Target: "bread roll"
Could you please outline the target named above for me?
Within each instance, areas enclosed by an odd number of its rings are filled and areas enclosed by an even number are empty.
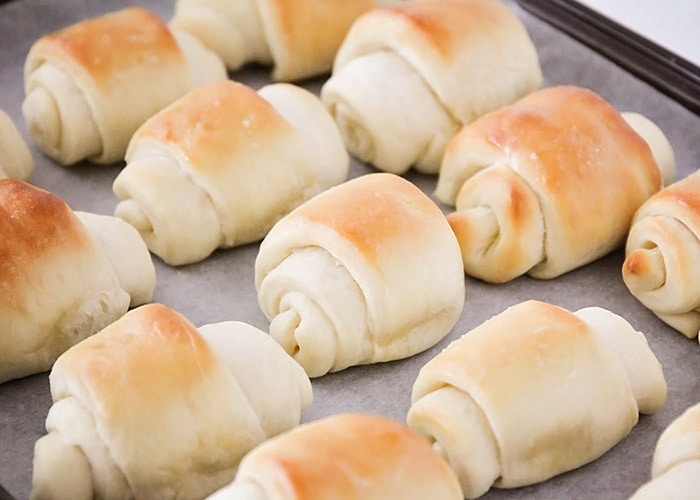
[[[299,423],[301,411],[310,404],[312,393],[310,382],[300,367],[265,333],[250,325],[232,321],[202,326],[199,331],[182,315],[162,304],[154,303],[133,309],[113,324],[68,350],[56,362],[50,374],[52,404],[46,419],[47,434],[35,442],[31,499],[153,498],[166,499],[201,499],[231,481],[241,457],[260,442]]]
[[[464,128],[451,142],[445,154],[435,193],[437,199],[456,208],[447,217],[460,243],[466,274],[489,282],[502,283],[524,274],[541,279],[551,279],[588,263],[623,245],[635,211],[652,195],[663,187],[661,171],[648,144],[609,103],[590,90],[573,86],[558,86],[537,91],[510,106],[488,114]]]
[[[695,498],[700,490],[700,402],[687,408],[663,431],[658,440],[653,455],[650,480],[639,488],[630,498],[630,500],[657,500],[662,499],[685,500],[691,500]]]
[[[407,415],[407,424],[433,443],[433,448],[450,463],[457,474],[466,498],[477,498],[493,487],[514,488],[537,483],[595,460],[623,439],[638,421],[639,413],[653,413],[665,404],[667,389],[662,367],[650,349],[645,337],[622,318],[602,308],[586,308],[573,313],[555,305],[533,300],[514,305],[463,335],[423,366],[413,384],[411,406]]]
[[[14,179],[0,179],[0,310],[0,383],[48,370],[59,355],[71,346],[106,326],[124,314],[130,306],[151,300],[155,285],[155,271],[148,250],[133,229],[121,227],[121,232],[105,236],[99,234],[114,225],[115,218],[90,214],[77,215],[57,196],[23,181]],[[111,261],[110,252],[117,245],[130,260]],[[83,217],[92,221],[87,224],[80,222]]]
[[[462,126],[487,112],[511,103],[537,88],[543,80],[536,50],[524,25],[510,7],[498,0],[409,0],[384,7],[378,7],[359,17],[353,24],[336,56],[331,77],[322,87],[321,97],[338,124],[350,153],[380,170],[400,174],[414,167],[420,172],[437,174],[446,145]]]
[[[152,117],[137,130],[129,144],[126,156],[127,165],[114,180],[113,189],[120,201],[114,214],[136,227],[152,252],[171,265],[183,265],[203,260],[218,248],[228,248],[260,240],[278,219],[313,195],[345,180],[349,166],[349,158],[335,125],[318,98],[300,87],[282,83],[268,85],[257,91],[242,84],[228,80],[200,86]]]
[[[697,264],[700,259],[700,174],[694,172],[651,197],[635,214],[626,242],[626,257],[622,267],[622,277],[629,291],[643,304],[669,325],[689,338],[696,338],[700,329],[700,271]]]
[[[449,333],[464,308],[465,286],[457,242],[438,206],[412,183],[396,175],[387,173],[371,173],[352,179],[312,198],[279,221],[262,241],[255,263],[255,282],[260,308],[270,321],[270,334],[314,377],[356,365],[406,358],[433,346]]]
[[[34,163],[33,158],[29,149],[11,117],[7,113],[0,109],[0,178],[11,178],[23,180],[28,180],[34,169]]]
[[[269,440],[255,448],[243,459],[234,482],[210,496],[208,500],[238,500],[243,498],[252,500],[341,499],[385,500],[391,498],[406,500],[463,500],[459,484],[453,471],[430,447],[424,439],[402,424],[384,417],[366,414],[342,413],[307,423]]]
[[[329,72],[335,55],[352,22],[361,14],[374,6],[374,0],[353,0],[338,2],[330,0],[287,0],[283,2],[274,0],[176,0],[174,15],[170,22],[171,26],[190,33],[222,58],[229,70],[237,70],[249,63],[257,63],[272,67],[272,78],[276,81],[297,81]]]
[[[130,7],[79,22],[43,36],[34,42],[26,58],[24,70],[25,95],[22,110],[31,139],[42,152],[60,164],[69,165],[84,160],[100,164],[109,164],[122,161],[130,136],[147,118],[194,87],[206,82],[228,78],[221,60],[190,35],[169,30],[166,24],[153,13],[140,7]]]

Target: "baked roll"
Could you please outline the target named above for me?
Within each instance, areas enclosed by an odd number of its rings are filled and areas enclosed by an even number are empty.
[[[422,367],[413,386],[407,424],[431,442],[435,450],[448,461],[456,472],[466,498],[477,498],[493,487],[514,488],[537,483],[595,460],[623,439],[638,421],[639,413],[653,413],[665,404],[667,387],[661,366],[642,333],[634,330],[626,320],[602,308],[590,307],[573,313],[552,304],[530,300],[514,305],[463,335]]]
[[[260,240],[278,219],[310,197],[346,179],[349,167],[349,157],[333,121],[317,97],[308,91],[286,83],[271,84],[256,91],[240,83],[228,80],[201,86],[176,101],[152,117],[137,130],[129,144],[126,155],[126,166],[114,180],[113,189],[120,201],[114,213],[137,229],[152,252],[171,265],[183,265],[203,260],[218,248],[228,248]]]
[[[663,187],[663,172],[675,172],[675,164],[671,155],[670,165],[659,165],[648,142],[636,132],[615,108],[592,91],[574,86],[558,86],[537,91],[510,106],[488,114],[464,128],[450,143],[444,157],[435,192],[436,199],[456,208],[447,217],[460,243],[466,274],[489,282],[502,283],[524,274],[541,279],[551,279],[591,262],[623,245],[635,211],[652,195]],[[656,134],[649,139],[670,145],[664,136]]]
[[[75,213],[58,197],[24,181],[13,179],[0,179],[0,306],[0,382],[22,377],[49,370],[57,357],[68,348],[111,323],[124,314],[130,306],[151,300],[155,285],[155,270],[148,250],[133,228],[113,217],[84,213]],[[118,250],[130,259],[112,259]]]
[[[29,149],[11,117],[0,108],[0,178],[11,178],[23,180],[28,180],[34,169],[34,163],[33,158]]]
[[[331,76],[321,89],[321,97],[338,124],[350,153],[380,170],[400,174],[413,167],[422,173],[437,174],[447,142],[466,124],[485,113],[511,103],[539,87],[542,77],[537,53],[525,27],[513,10],[499,0],[409,0],[369,11],[354,22],[336,55]]]
[[[656,500],[660,499],[691,500],[697,497],[700,486],[700,402],[689,407],[673,421],[668,426],[659,437],[653,454],[651,472],[651,479],[643,485],[628,500]]]
[[[255,283],[259,306],[270,322],[269,332],[305,369],[309,376],[316,377],[352,366],[406,358],[433,346],[448,334],[464,308],[465,286],[457,242],[438,206],[413,184],[401,177],[387,173],[370,173],[329,189],[306,202],[279,221],[262,241],[255,263]]]
[[[353,0],[340,2],[329,0],[288,0],[283,2],[271,0],[179,0],[175,4],[175,13],[169,25],[192,35],[221,57],[229,70],[234,71],[249,63],[257,63],[272,67],[272,79],[276,81],[297,81],[330,72],[334,57],[352,22],[361,14],[376,5],[374,0]]]
[[[365,414],[342,413],[307,423],[271,439],[254,448],[243,460],[233,482],[210,496],[208,500],[246,499],[277,500],[339,498],[373,500],[393,498],[424,500],[428,498],[436,500],[463,500],[457,477],[447,463],[438,456],[424,439],[404,425],[385,417]]]
[[[623,281],[630,292],[645,306],[666,323],[689,338],[696,338],[700,329],[700,272],[697,267],[700,256],[700,174],[694,172],[652,196],[635,214],[626,242],[626,256],[622,268]]]
[[[168,499],[200,499],[229,483],[242,456],[259,443],[298,424],[302,410],[310,404],[312,393],[310,382],[302,370],[267,334],[248,324],[232,321],[205,325],[198,330],[182,315],[162,304],[152,303],[132,310],[114,323],[68,350],[56,361],[49,378],[53,402],[46,419],[47,434],[36,441],[33,462],[32,499],[151,498]]]
[[[100,164],[122,162],[129,139],[138,126],[157,111],[198,85],[228,77],[222,61],[189,34],[172,30],[152,12],[139,7],[131,7],[82,21],[41,37],[32,45],[26,58],[24,70],[25,96],[22,109],[30,137],[42,152],[60,164],[69,165],[84,160]]]

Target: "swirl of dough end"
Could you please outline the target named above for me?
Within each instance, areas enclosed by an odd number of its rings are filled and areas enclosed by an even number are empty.
[[[448,214],[447,219],[459,242],[466,274],[488,282],[499,283],[511,280],[527,272],[544,260],[544,223],[538,200],[526,182],[505,165],[494,165],[490,168],[480,171],[465,182],[457,198],[455,212]]]
[[[321,89],[321,99],[337,123],[349,151],[362,161],[372,164],[380,170],[397,174],[406,173],[413,165],[419,172],[436,174],[448,142],[459,131],[459,124],[450,115],[425,82],[407,62],[393,52],[383,51],[354,59],[334,73]],[[393,82],[389,88],[383,83],[387,81]],[[376,92],[382,88],[387,88],[387,92]]]
[[[27,76],[27,92],[22,105],[22,110],[29,135],[40,150],[61,165],[69,165],[100,154],[102,150],[102,140],[93,117],[91,108],[83,93],[65,71],[49,63],[43,63]]]
[[[66,443],[58,433],[52,432],[40,438],[35,444],[33,467],[33,484],[30,499],[37,500],[55,498],[69,498],[77,500],[88,500],[94,498],[90,465],[87,458],[79,447]]]
[[[678,219],[666,216],[646,216],[635,222],[630,230],[626,246],[626,257],[622,267],[623,280],[629,291],[643,304],[667,322],[667,318],[674,316],[682,317],[700,307],[700,274],[693,276],[694,263],[700,261],[700,242],[690,229]],[[699,334],[697,321],[677,323],[673,321],[672,326],[691,338]]]
[[[338,348],[332,325],[322,309],[312,300],[300,293],[290,292],[285,295],[280,304],[280,311],[272,320],[270,326],[270,334],[299,364],[303,366],[309,377],[316,377],[324,375],[333,369]]]
[[[308,247],[292,253],[262,279],[258,288],[258,299],[262,310],[271,321],[270,333],[302,366],[310,377],[322,376],[331,371],[338,371],[353,365],[371,362],[373,349],[367,328],[366,312],[363,295],[345,267],[326,251],[317,247]],[[313,275],[308,272],[311,268],[315,269]]]
[[[666,272],[663,255],[659,248],[655,246],[650,248],[638,248],[632,251],[627,255],[624,263],[623,272],[624,281],[628,288],[638,293],[656,290],[663,286],[666,282]]]
[[[486,416],[473,399],[467,394],[451,386],[445,386],[420,398],[412,404],[407,415],[407,425],[428,439],[437,453],[448,462],[457,475],[466,498],[476,498],[486,493],[501,475],[500,454],[498,446]]]
[[[158,256],[169,265],[183,265],[203,260],[223,243],[222,231],[217,212],[205,190],[196,184],[179,166],[176,160],[146,149],[140,156],[131,157],[127,165],[114,180],[113,192],[122,200],[117,204],[114,214],[138,230],[150,251]]]
[[[40,500],[48,498],[69,498],[79,500],[97,498],[123,498],[132,493],[122,472],[112,459],[109,451],[99,435],[94,421],[88,409],[74,397],[68,396],[55,402],[49,410],[46,421],[47,434],[38,439],[35,444],[33,463],[32,490],[30,496],[31,500]],[[52,386],[52,394],[56,400],[63,391]],[[64,491],[65,495],[57,494]]]

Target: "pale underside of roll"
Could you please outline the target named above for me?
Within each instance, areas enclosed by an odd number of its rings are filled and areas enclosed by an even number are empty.
[[[512,105],[486,115],[463,128],[451,142],[444,156],[435,192],[436,199],[456,208],[447,217],[460,242],[465,270],[469,275],[491,282],[505,282],[524,274],[543,279],[551,279],[590,262],[623,245],[635,211],[650,197],[663,187],[662,171],[669,175],[676,171],[673,156],[659,154],[658,158],[669,163],[659,165],[653,152],[671,148],[663,133],[651,134],[653,147],[612,106],[590,90],[572,86],[558,86],[536,91]]]
[[[271,439],[252,450],[242,461],[234,482],[210,496],[207,500],[290,500],[304,498],[383,500],[394,498],[405,500],[460,500],[464,498],[454,472],[431,448],[425,440],[402,424],[384,417],[366,414],[342,413],[307,423]]]
[[[174,33],[153,12],[137,7],[131,7],[82,21],[41,37],[32,45],[25,61],[24,74],[25,95],[22,110],[30,138],[43,153],[61,165],[70,165],[85,160],[99,164],[113,164],[123,160],[127,144],[134,131],[150,116],[193,88],[205,82],[226,79],[228,75],[222,61],[193,37],[185,33]]]
[[[172,27],[188,32],[221,57],[229,70],[235,71],[248,64],[255,63],[272,67],[271,77],[275,81],[298,81],[329,73],[336,53],[348,30],[357,17],[378,4],[394,2],[383,0],[357,0],[340,2],[329,0],[289,0],[282,2],[274,0],[178,0],[175,4],[175,13],[169,23]]]
[[[265,333],[247,324],[234,321],[205,325],[199,331],[178,313],[160,304],[149,304],[134,309],[102,331],[77,345],[58,359],[49,376],[53,401],[46,420],[47,434],[35,442],[31,499],[154,498],[200,499],[232,481],[241,458],[252,448],[269,437],[298,425],[302,410],[310,404],[312,397],[310,381],[301,368]]]
[[[255,280],[259,306],[270,321],[270,334],[314,377],[353,366],[408,357],[424,350],[438,342],[449,333],[464,307],[465,286],[458,245],[438,206],[412,183],[394,174],[376,173],[356,178],[334,187],[306,202],[279,221],[262,241],[255,264]]]
[[[3,256],[0,264],[0,382],[49,370],[57,357],[71,346],[111,323],[126,312],[131,300],[129,287],[122,284],[106,253],[88,229],[64,202],[54,195],[20,180],[2,179],[0,183],[0,252]],[[150,261],[150,255],[136,253],[139,259]],[[124,263],[124,270],[132,264]]]
[[[10,178],[24,180],[28,180],[34,169],[34,163],[33,158],[28,146],[11,117],[5,111],[0,108],[0,178]]]
[[[382,171],[401,174],[413,167],[420,172],[436,175],[447,144],[463,125],[486,113],[513,102],[539,87],[542,77],[536,50],[522,22],[509,7],[497,0],[447,0],[443,1],[409,0],[385,7],[376,8],[356,19],[335,58],[332,75],[321,89],[321,97],[338,124],[350,153]]]
[[[644,305],[670,326],[690,338],[696,338],[700,329],[700,275],[697,264],[700,260],[700,175],[693,173],[667,187],[649,199],[636,213],[626,243],[626,256],[622,268],[622,277],[629,291]]]
[[[148,120],[132,137],[126,155],[126,165],[113,182],[113,189],[119,200],[114,214],[136,228],[152,252],[171,265],[183,265],[203,260],[218,248],[230,248],[262,239],[276,221],[304,201],[347,178],[349,158],[335,125],[318,98],[303,88],[284,83],[270,84],[256,91],[242,84],[228,80],[202,86],[187,94]]]
[[[658,499],[691,500],[695,498],[700,490],[700,404],[696,403],[686,409],[669,424],[659,437],[653,454],[650,480],[644,484],[631,496],[629,500],[654,500]]]
[[[429,361],[419,372],[412,390],[412,404],[407,415],[407,425],[426,437],[436,451],[448,461],[457,473],[466,498],[477,498],[493,487],[515,488],[540,482],[596,460],[625,437],[637,422],[640,413],[653,413],[665,404],[667,388],[662,368],[641,332],[634,330],[626,320],[605,309],[592,307],[572,313],[552,304],[529,300],[513,306],[466,333]]]

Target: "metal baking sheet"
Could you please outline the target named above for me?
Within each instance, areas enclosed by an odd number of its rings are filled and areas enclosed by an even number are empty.
[[[661,431],[688,406],[700,401],[700,346],[667,327],[628,293],[619,275],[624,254],[620,251],[554,280],[540,281],[524,277],[502,285],[489,285],[466,277],[466,300],[463,314],[451,334],[433,348],[406,360],[353,368],[313,380],[314,401],[302,417],[305,422],[338,412],[353,411],[381,414],[403,422],[408,409],[412,384],[421,366],[451,341],[508,306],[530,298],[544,300],[573,310],[590,305],[602,306],[625,317],[636,328],[644,332],[664,368],[669,390],[665,407],[655,415],[644,416],[626,438],[597,461],[540,484],[514,490],[491,489],[484,499],[625,499],[650,477],[651,453]],[[508,2],[524,21],[538,49],[546,85],[569,83],[593,89],[621,110],[638,111],[655,121],[667,134],[675,150],[680,179],[700,166],[700,118],[688,109],[614,63],[512,2]],[[168,267],[156,259],[157,283],[154,299],[183,313],[196,325],[227,320],[241,320],[267,330],[267,322],[257,306],[253,281],[253,264],[257,250],[257,243],[219,252],[201,263],[177,268]],[[0,4],[0,107],[11,115],[24,134],[24,124],[21,114],[23,61],[32,42],[40,36],[85,18],[132,5],[146,6],[168,20],[172,13],[173,1],[152,1],[18,0]],[[17,499],[26,499],[30,492],[33,444],[44,432],[44,420],[51,403],[46,373],[0,385],[0,484]],[[33,148],[36,169],[29,181],[62,197],[73,209],[111,215],[117,201],[110,186],[122,165],[106,167],[85,164],[67,168],[53,164]],[[255,88],[269,82],[269,69],[251,66],[230,76]],[[431,195],[436,178],[412,173],[406,176]],[[350,177],[373,171],[369,167],[353,160]],[[323,78],[307,81],[302,84],[318,93]]]
[[[700,114],[700,69],[696,61],[692,61],[681,54],[673,51],[653,39],[631,29],[589,7],[584,3],[571,0],[518,0],[519,4],[526,10],[540,17],[614,61],[621,66],[683,104],[689,109]],[[658,4],[665,10],[674,9],[668,5]],[[657,19],[658,24],[671,24],[663,19]]]

